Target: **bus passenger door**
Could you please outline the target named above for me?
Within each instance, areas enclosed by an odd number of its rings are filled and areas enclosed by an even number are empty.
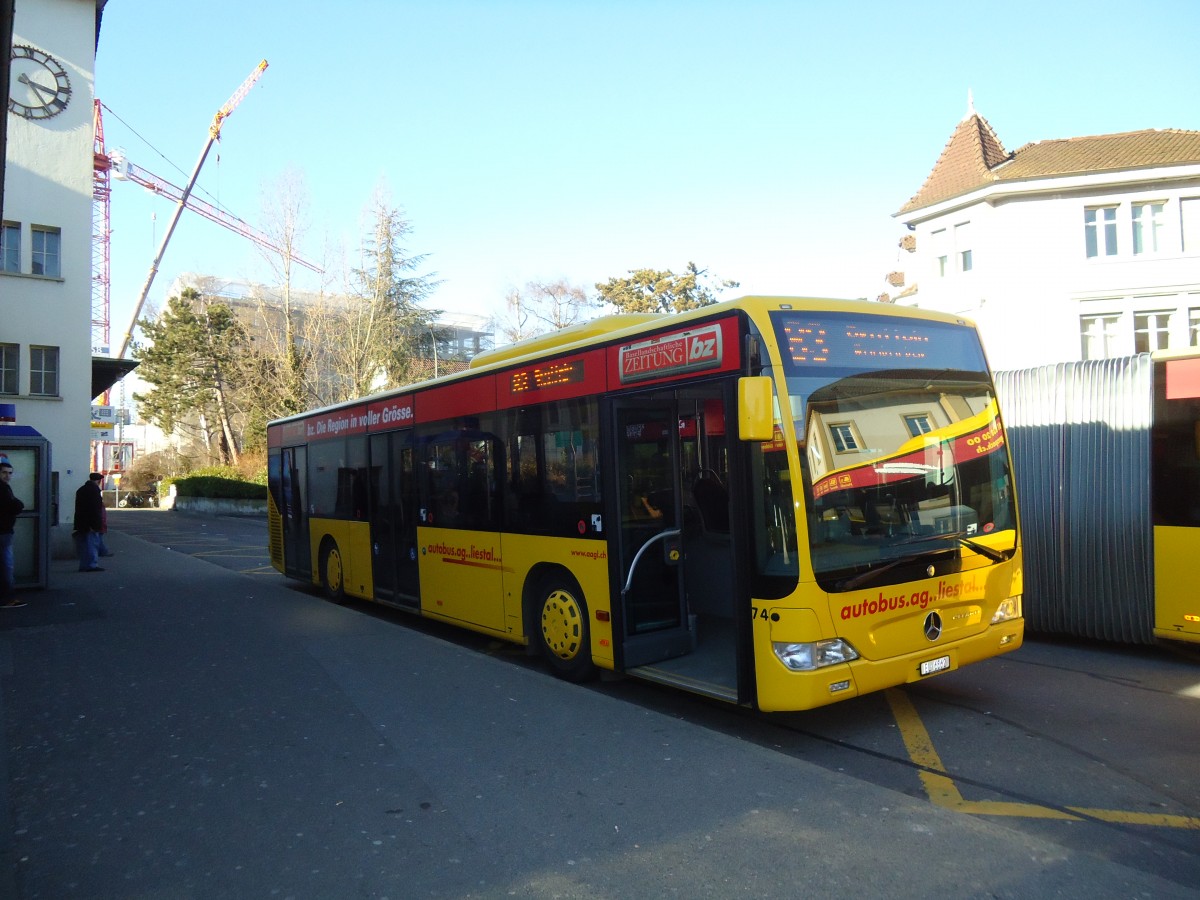
[[[617,508],[620,583],[615,587],[614,605],[620,604],[622,627],[623,665],[627,669],[687,654],[691,648],[683,580],[678,420],[675,399],[644,399],[614,400],[614,432]]]
[[[312,574],[307,515],[305,505],[307,498],[307,448],[303,447],[282,448],[281,455],[281,476],[282,507],[281,511],[285,567],[285,574],[294,577],[309,579]]]
[[[415,607],[418,602],[418,588],[416,538],[416,519],[417,499],[415,495],[414,454],[410,431],[372,435],[371,440],[371,493],[373,500],[370,513],[373,573],[377,599],[407,607]]]

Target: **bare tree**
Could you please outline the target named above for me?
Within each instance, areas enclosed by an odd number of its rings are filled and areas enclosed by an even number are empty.
[[[534,315],[525,293],[515,287],[510,289],[505,299],[506,309],[504,316],[494,319],[492,325],[510,344],[542,333],[542,328]]]
[[[279,315],[264,316],[264,321],[274,318],[276,327],[267,329],[265,335],[272,345],[269,352],[278,360],[276,388],[284,411],[297,412],[307,407],[305,359],[297,329],[300,314],[293,296],[292,278],[300,239],[308,229],[308,194],[303,173],[290,167],[284,171],[274,183],[263,187],[262,198],[264,232],[280,249],[278,253],[259,246],[261,254],[274,271],[277,288],[272,297]]]
[[[549,331],[560,330],[588,319],[590,310],[598,305],[588,297],[585,289],[562,278],[552,282],[529,281],[523,289],[512,288],[506,297],[506,315],[493,323],[503,336],[512,342]]]

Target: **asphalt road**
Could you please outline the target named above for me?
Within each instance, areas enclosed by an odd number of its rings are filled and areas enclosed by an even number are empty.
[[[45,601],[0,622],[13,891],[0,896],[548,896],[580,897],[860,895],[864,897],[1200,896],[1199,654],[1188,647],[1132,648],[1033,640],[1018,652],[916,685],[802,714],[760,715],[630,679],[568,686],[507,645],[366,604],[332,605],[268,567],[262,520],[192,517],[154,510],[110,511],[114,557],[106,574],[57,573]]]

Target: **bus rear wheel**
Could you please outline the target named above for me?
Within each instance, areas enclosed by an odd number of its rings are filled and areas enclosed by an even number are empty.
[[[537,620],[536,632],[544,654],[555,674],[566,680],[577,682],[585,680],[593,674],[594,668],[591,658],[587,608],[579,587],[562,577],[544,581],[538,593]]]
[[[326,595],[330,600],[339,603],[343,602],[345,598],[344,571],[341,553],[336,543],[332,540],[327,540],[322,546],[320,558],[320,571],[322,584]]]

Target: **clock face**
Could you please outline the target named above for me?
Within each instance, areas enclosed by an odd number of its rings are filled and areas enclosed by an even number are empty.
[[[27,45],[14,45],[11,54],[9,111],[29,119],[48,119],[63,111],[68,105],[71,94],[70,82],[66,72],[58,60],[43,51]]]

